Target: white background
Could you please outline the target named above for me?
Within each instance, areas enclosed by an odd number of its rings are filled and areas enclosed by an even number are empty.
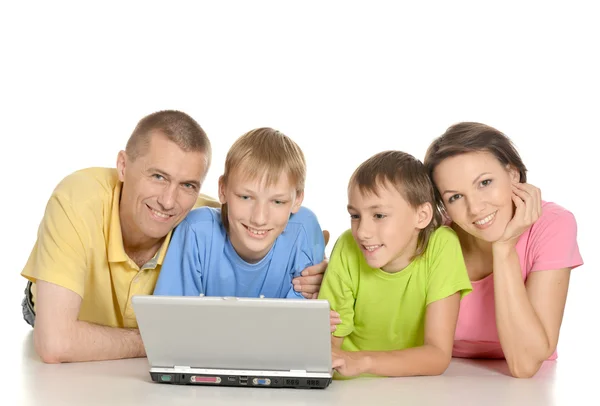
[[[213,2],[154,1],[0,3],[0,109],[2,197],[2,280],[0,294],[3,335],[9,339],[2,352],[10,353],[11,337],[19,341],[28,327],[21,321],[20,306],[25,280],[19,275],[31,249],[46,202],[55,184],[72,171],[89,166],[112,166],[139,118],[159,109],[181,109],[196,119],[207,132],[214,148],[214,160],[202,192],[216,197],[216,183],[228,148],[238,136],[255,127],[271,125],[293,138],[306,153],[308,170],[305,204],[317,213],[323,227],[333,234],[327,251],[349,223],[346,209],[346,182],[356,166],[374,153],[387,149],[402,149],[422,159],[429,142],[457,121],[480,121],[500,129],[513,139],[529,170],[529,181],[542,189],[543,198],[560,204],[575,213],[579,228],[578,239],[585,265],[573,272],[559,349],[560,372],[566,376],[589,369],[597,347],[599,263],[596,248],[597,149],[600,82],[598,14],[589,2],[572,1],[464,2],[305,1],[279,1]]]

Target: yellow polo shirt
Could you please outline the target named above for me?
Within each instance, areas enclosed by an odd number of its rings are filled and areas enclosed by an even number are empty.
[[[168,234],[162,246],[154,257],[140,268],[127,255],[124,249],[119,214],[119,203],[122,184],[119,180],[116,169],[106,168],[88,168],[73,173],[60,182],[50,198],[38,231],[37,240],[21,275],[34,283],[39,279],[67,288],[82,297],[79,320],[114,327],[136,328],[137,324],[131,303],[132,296],[139,294],[152,294],[155,286],[171,235]],[[219,203],[205,195],[200,195],[195,207],[204,206],[220,207]],[[31,290],[35,300],[35,284]]]

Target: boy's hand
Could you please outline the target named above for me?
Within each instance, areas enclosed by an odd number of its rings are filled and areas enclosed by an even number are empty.
[[[366,372],[368,368],[368,359],[359,352],[344,351],[338,348],[332,347],[332,367],[340,374],[348,377],[357,376]]]
[[[295,291],[302,293],[305,298],[310,299],[317,299],[322,281],[327,265],[327,259],[325,259],[320,263],[309,267],[301,272],[302,276],[294,278],[292,282]]]
[[[330,324],[331,332],[333,332],[336,330],[336,326],[339,324],[341,324],[341,320],[340,315],[336,312],[332,310],[330,312]]]
[[[321,263],[308,267],[301,272],[302,276],[294,278],[292,281],[295,291],[301,292],[304,297],[308,299],[317,299],[323,277],[327,267],[328,259],[326,257]],[[326,246],[329,240],[329,232],[324,229],[323,234]]]

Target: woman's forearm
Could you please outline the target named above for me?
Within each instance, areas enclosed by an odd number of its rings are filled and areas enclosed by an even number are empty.
[[[548,358],[553,350],[545,330],[529,299],[522,277],[519,258],[514,246],[502,245],[493,245],[493,269],[496,322],[500,343],[512,375],[516,377],[531,377],[538,371],[543,361]]]

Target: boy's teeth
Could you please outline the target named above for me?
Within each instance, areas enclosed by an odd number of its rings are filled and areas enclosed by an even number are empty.
[[[253,229],[249,227],[248,226],[248,230],[252,233],[258,235],[262,235],[266,233],[267,232],[263,230],[259,230]]]
[[[476,221],[475,224],[479,225],[483,225],[487,223],[492,220],[495,216],[496,212],[493,213],[481,220]]]
[[[383,245],[381,245],[380,243],[380,245],[364,246],[368,251],[373,251]]]

